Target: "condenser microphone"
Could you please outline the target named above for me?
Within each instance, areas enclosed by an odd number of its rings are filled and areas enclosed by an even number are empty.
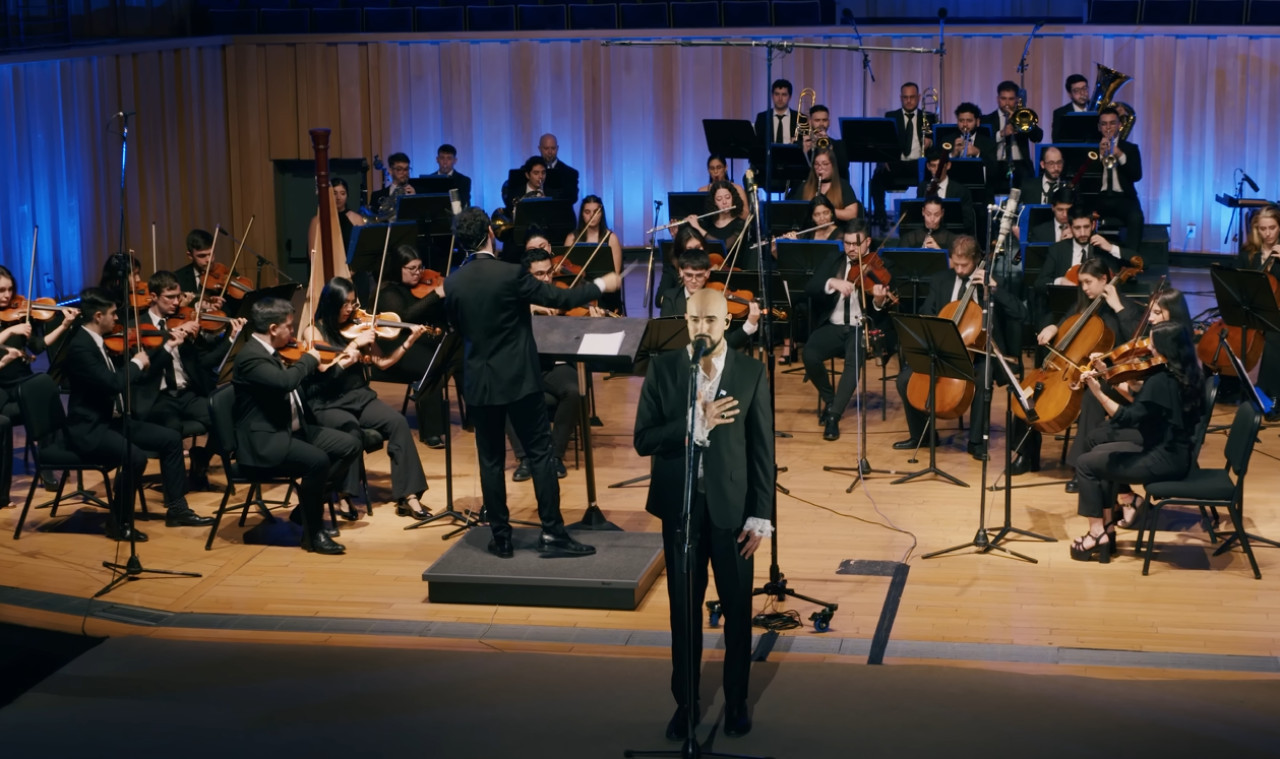
[[[1002,249],[1011,231],[1014,222],[1018,216],[1021,188],[1012,188],[1002,212],[1002,217],[998,236],[994,250],[998,252]]]
[[[456,217],[462,213],[462,207],[459,192],[456,188],[449,189],[450,204],[452,215]]]

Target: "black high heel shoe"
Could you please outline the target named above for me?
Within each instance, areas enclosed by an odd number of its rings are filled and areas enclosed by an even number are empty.
[[[405,516],[420,520],[428,517],[431,515],[429,511],[419,503],[417,510],[412,508],[406,499],[400,499],[396,505],[396,512],[397,516]]]
[[[1137,529],[1140,523],[1145,516],[1146,499],[1135,494],[1132,502],[1126,504],[1118,502],[1113,511],[1115,515],[1114,524],[1120,528],[1129,530]],[[1132,517],[1126,517],[1125,513],[1128,508],[1133,510]]]
[[[1093,561],[1095,554],[1099,562],[1103,564],[1109,563],[1114,548],[1115,532],[1104,532],[1100,534],[1089,532],[1074,541],[1070,547],[1070,558],[1077,561]],[[1091,545],[1086,546],[1086,541],[1090,541]],[[1105,537],[1106,542],[1102,542]]]

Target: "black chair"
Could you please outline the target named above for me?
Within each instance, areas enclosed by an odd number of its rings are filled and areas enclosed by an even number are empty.
[[[279,474],[270,469],[241,465],[236,459],[236,441],[234,413],[235,394],[234,385],[227,384],[214,390],[209,400],[213,428],[210,432],[210,443],[221,460],[226,480],[226,486],[207,539],[205,548],[210,551],[224,512],[241,508],[240,527],[245,525],[250,504],[256,503],[269,519],[274,519],[266,503],[274,503],[287,507],[292,491],[298,487],[297,478]],[[289,487],[282,502],[266,502],[262,496],[262,486],[284,484]],[[238,484],[249,486],[243,502],[229,509],[229,501]],[[330,505],[330,519],[337,525],[332,500]]]
[[[816,0],[778,0],[773,3],[773,12],[774,26],[816,26],[823,25],[821,3]]]
[[[364,31],[371,33],[397,33],[414,31],[414,9],[409,7],[399,8],[380,7],[376,8],[366,7],[364,11]]]
[[[671,27],[668,3],[619,3],[620,19],[620,29],[658,29]]]
[[[311,24],[310,15],[311,11],[305,8],[263,8],[259,15],[259,32],[266,34],[309,34]]]
[[[366,513],[371,517],[375,507],[369,493],[368,479],[364,459],[364,455],[381,450],[385,447],[386,440],[377,429],[362,427],[361,431],[362,455],[359,460],[359,476],[366,506]]]
[[[1244,0],[1197,0],[1193,11],[1192,24],[1205,26],[1214,25],[1239,25],[1244,23],[1248,2]]]
[[[464,6],[448,6],[446,7],[416,7],[417,29],[421,32],[461,32],[466,30]]]
[[[1094,24],[1137,24],[1141,4],[1140,0],[1092,0],[1089,5],[1088,16],[1088,22]]]
[[[1193,4],[1192,0],[1144,0],[1139,19],[1139,23],[1146,24],[1173,25],[1184,25],[1192,23],[1192,16]]]
[[[1280,0],[1250,0],[1247,15],[1247,24],[1257,26],[1271,26],[1280,25]]]
[[[723,23],[725,27],[763,27],[773,25],[771,0],[726,0],[723,5]]]
[[[569,4],[568,9],[568,21],[570,30],[618,29],[618,5],[611,4]]]
[[[567,14],[565,5],[519,5],[516,10],[518,27],[520,30],[543,31],[555,31],[567,29]]]
[[[467,6],[468,30],[474,32],[509,32],[515,30],[515,6],[505,5],[507,6]]]
[[[676,2],[671,5],[672,28],[712,28],[721,26],[720,9],[720,3],[713,0],[691,0],[687,2]]]
[[[1250,563],[1256,579],[1262,579],[1250,542],[1251,537],[1246,533],[1242,514],[1245,477],[1261,425],[1262,415],[1250,402],[1242,402],[1238,407],[1228,435],[1225,452],[1226,465],[1219,469],[1193,469],[1181,480],[1147,483],[1145,487],[1148,503],[1146,517],[1140,525],[1136,549],[1141,552],[1145,533],[1147,545],[1142,574],[1147,576],[1154,551],[1155,533],[1160,509],[1167,505],[1193,505],[1198,507],[1203,518],[1208,519],[1208,508],[1225,507],[1231,516],[1234,531],[1213,554],[1221,555],[1237,538]]]
[[[311,32],[322,34],[342,34],[362,31],[362,11],[358,8],[314,8],[311,12]]]
[[[57,383],[48,374],[37,374],[19,386],[19,408],[25,423],[26,434],[33,453],[34,463],[32,482],[14,532],[14,540],[19,538],[43,472],[59,473],[58,485],[53,499],[49,502],[51,518],[56,516],[69,472],[95,471],[102,474],[106,493],[106,505],[110,511],[114,497],[110,474],[119,466],[87,463],[67,445],[66,419]]]
[[[249,34],[258,32],[258,10],[253,8],[241,9],[226,9],[214,8],[207,11],[206,33],[212,35]]]

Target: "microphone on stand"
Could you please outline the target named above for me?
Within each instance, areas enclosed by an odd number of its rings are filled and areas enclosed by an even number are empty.
[[[709,344],[706,338],[700,337],[693,342],[691,364],[696,365],[707,352],[709,349]]]
[[[1259,192],[1260,190],[1258,185],[1248,174],[1241,170],[1241,177],[1243,181],[1249,185],[1253,192]]]
[[[1011,231],[1014,222],[1018,216],[1021,192],[1021,188],[1012,188],[1001,213],[1002,217],[998,237],[993,250],[997,252],[1003,248]]]
[[[456,217],[462,213],[462,206],[458,189],[453,188],[449,190],[450,204],[452,215]]]

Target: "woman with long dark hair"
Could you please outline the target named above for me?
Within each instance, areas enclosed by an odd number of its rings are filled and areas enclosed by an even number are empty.
[[[609,239],[596,255],[597,259],[607,252],[612,263],[614,272],[621,275],[622,269],[623,246],[616,231],[611,234],[602,200],[598,195],[588,195],[581,202],[577,228],[565,237],[564,246],[570,246],[576,241],[582,244],[598,245],[607,234]],[[616,312],[622,309],[622,297],[620,292],[603,294],[598,302],[602,308]]]
[[[713,153],[708,158],[706,164],[708,175],[707,184],[698,188],[697,192],[707,192],[714,183],[724,181],[732,185],[736,194],[740,197],[742,205],[740,216],[745,219],[746,215],[747,196],[742,186],[734,181],[728,172],[726,159],[721,155]]]
[[[1203,412],[1203,371],[1197,358],[1190,329],[1173,321],[1153,325],[1150,334],[1153,357],[1164,362],[1145,380],[1130,404],[1121,405],[1105,393],[1102,379],[1092,370],[1083,373],[1080,379],[1101,405],[1115,427],[1137,431],[1138,438],[1100,444],[1079,458],[1076,464],[1076,475],[1079,482],[1078,513],[1088,519],[1088,532],[1074,541],[1069,549],[1072,560],[1088,561],[1096,557],[1105,564],[1114,550],[1116,537],[1113,525],[1116,521],[1132,523],[1137,513],[1117,520],[1114,508],[1116,489],[1119,484],[1138,484],[1179,478],[1191,468],[1195,429]]]
[[[704,236],[722,241],[727,256],[746,228],[742,216],[743,202],[730,183],[725,181],[711,183],[707,192],[705,213],[719,212],[714,216],[699,220],[695,214],[687,216],[688,225],[694,228]],[[752,268],[755,264],[739,262],[738,267],[743,268]],[[742,250],[739,257],[745,259],[748,251]]]
[[[426,330],[425,326],[417,325],[394,352],[386,355],[375,341],[372,330],[366,328],[353,338],[344,337],[343,331],[353,326],[357,305],[354,284],[346,278],[334,277],[325,287],[318,301],[315,324],[305,326],[301,333],[303,341],[326,343],[339,351],[338,356],[309,378],[306,397],[321,425],[349,433],[363,446],[362,428],[375,428],[386,440],[391,466],[392,494],[398,515],[423,518],[429,515],[419,501],[427,486],[419,455],[406,419],[379,398],[369,383],[366,366],[372,365],[385,370],[394,365]],[[343,490],[344,509],[341,515],[350,520],[358,518],[347,497],[359,489],[359,467],[352,466]]]
[[[852,187],[838,175],[836,154],[831,149],[820,149],[814,152],[810,173],[804,184],[794,190],[789,197],[793,200],[812,200],[817,194],[825,195],[831,202],[836,210],[836,218],[840,221],[847,221],[861,216],[861,205]]]

